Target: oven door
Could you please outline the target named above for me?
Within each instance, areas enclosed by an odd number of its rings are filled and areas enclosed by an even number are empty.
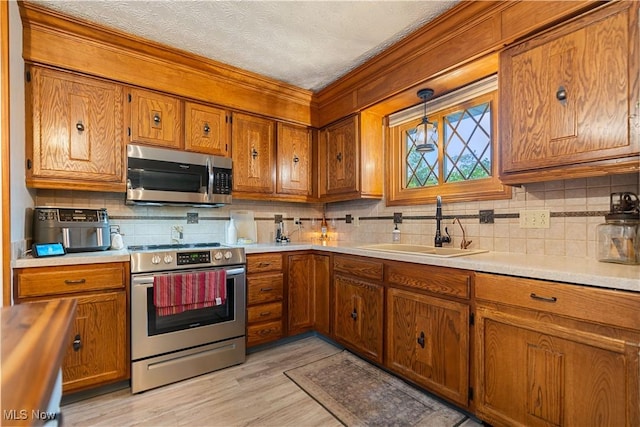
[[[225,303],[217,306],[191,310],[177,314],[158,316],[153,301],[153,287],[154,277],[161,274],[166,275],[190,273],[203,270],[190,270],[165,273],[132,274],[131,323],[132,360],[137,360],[161,354],[220,341],[245,335],[246,299],[246,288],[245,267],[239,267],[225,268],[226,273],[227,298]]]

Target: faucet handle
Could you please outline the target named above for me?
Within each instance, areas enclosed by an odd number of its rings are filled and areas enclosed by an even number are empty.
[[[446,236],[442,236],[441,238],[441,242],[444,243],[451,243],[451,237],[446,226],[445,227],[445,232]]]
[[[463,238],[460,245],[461,249],[467,249],[470,245],[473,242],[470,240],[468,241]]]

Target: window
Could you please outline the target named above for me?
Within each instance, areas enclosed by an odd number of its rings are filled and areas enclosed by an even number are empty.
[[[509,198],[511,194],[510,188],[501,184],[497,177],[496,121],[497,95],[495,87],[484,83],[481,90],[465,88],[447,96],[447,100],[435,100],[427,104],[428,118],[433,123],[429,134],[430,140],[437,148],[431,152],[420,152],[415,149],[418,143],[417,127],[422,117],[422,105],[389,117],[388,158],[390,175],[387,179],[388,196],[387,205],[432,203],[438,194],[448,201],[464,201]],[[433,106],[439,107],[436,111]]]

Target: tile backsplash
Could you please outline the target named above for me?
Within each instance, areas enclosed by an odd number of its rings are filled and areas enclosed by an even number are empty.
[[[629,191],[639,194],[639,176],[635,174],[619,175],[528,184],[513,188],[512,199],[491,201],[444,203],[442,229],[447,228],[453,239],[453,245],[458,246],[462,237],[459,225],[453,223],[453,218],[458,217],[466,230],[466,239],[472,241],[471,248],[527,254],[537,254],[596,258],[596,226],[604,221],[603,215],[609,211],[609,193]],[[183,243],[225,240],[225,224],[232,210],[252,210],[256,219],[259,243],[274,242],[275,226],[274,215],[282,215],[285,221],[285,229],[293,242],[308,242],[318,237],[323,209],[323,204],[306,204],[234,200],[233,204],[222,208],[150,207],[125,205],[123,194],[49,190],[39,190],[36,199],[37,206],[107,207],[112,225],[119,225],[126,245],[169,243],[181,238]],[[326,204],[330,238],[334,240],[367,243],[392,242],[393,213],[401,212],[404,218],[399,226],[402,243],[423,244],[432,245],[435,232],[435,204],[387,207],[384,200],[360,200]],[[541,229],[520,228],[519,220],[520,210],[541,209],[550,211],[549,228]],[[479,224],[479,210],[494,210],[494,223]],[[187,223],[187,213],[198,213],[198,224]],[[302,218],[302,228],[294,226],[294,218]],[[351,224],[345,221],[346,214],[353,217]]]

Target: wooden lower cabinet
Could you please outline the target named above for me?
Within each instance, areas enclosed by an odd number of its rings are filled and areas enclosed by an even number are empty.
[[[330,334],[329,299],[329,255],[307,254],[288,255],[288,276],[287,280],[288,290],[288,334],[292,335],[313,329],[326,335]]]
[[[72,341],[66,352],[62,366],[64,393],[75,392],[129,379],[130,372],[128,313],[128,281],[129,267],[128,263],[106,263],[98,264],[27,268],[14,270],[14,288],[17,303],[73,298],[77,300],[77,310],[71,333]]]
[[[639,360],[640,324],[640,296],[634,293],[605,290],[526,279],[508,278],[481,274],[477,281],[477,296],[480,301],[477,307],[475,346],[476,409],[479,417],[495,426],[640,426],[640,364]]]
[[[353,349],[362,355],[378,363],[383,363],[383,309],[384,287],[378,284],[351,277],[335,274],[334,279],[334,335],[337,340],[346,346]]]
[[[283,257],[281,253],[266,253],[262,254],[247,254],[247,347],[251,347],[280,339],[284,336],[283,312],[284,286],[283,263]]]
[[[127,310],[125,292],[110,292],[78,297],[76,317],[72,331],[73,339],[71,347],[67,350],[62,367],[64,383],[63,381],[63,392],[85,389],[96,384],[106,383],[120,379],[125,378],[129,369],[129,362],[127,358],[127,349],[128,345],[125,316]]]
[[[393,288],[387,290],[386,351],[387,367],[406,378],[464,407],[468,406],[469,384],[469,305],[430,296]]]

